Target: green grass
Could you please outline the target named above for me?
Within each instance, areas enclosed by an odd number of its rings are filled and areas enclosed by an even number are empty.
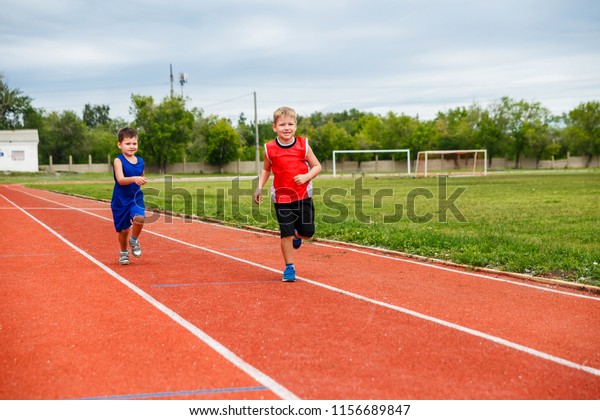
[[[373,246],[450,261],[469,266],[490,268],[600,286],[600,171],[551,171],[547,172],[498,174],[475,178],[429,178],[387,177],[337,178],[319,177],[314,181],[317,237]],[[249,225],[270,229],[278,229],[267,194],[260,208],[251,204],[252,181],[213,179],[209,181],[184,181],[172,178],[167,181],[152,181],[144,188],[148,206],[185,214],[192,214],[238,226]],[[67,179],[77,183],[64,183],[65,176],[60,176],[61,183],[50,183],[49,179],[37,180],[28,179],[24,182],[43,182],[35,187],[109,200],[113,183],[83,183],[87,178]],[[110,174],[99,179],[111,181]],[[0,182],[7,183],[0,175]]]
[[[86,173],[64,172],[51,173],[45,172],[30,173],[20,172],[0,172],[0,184],[13,184],[18,183],[22,184],[37,183],[51,183],[74,182],[82,182],[87,181],[92,182],[103,181],[112,182],[113,178],[112,173]]]

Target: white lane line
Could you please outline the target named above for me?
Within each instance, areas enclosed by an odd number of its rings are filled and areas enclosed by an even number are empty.
[[[424,320],[431,322],[499,344],[528,354],[549,361],[568,367],[590,373],[596,376],[600,376],[600,369],[596,369],[588,366],[583,365],[530,348],[492,335],[457,324],[423,314],[409,309],[379,301],[351,292],[307,279],[301,279],[307,282],[354,298],[403,313]]]
[[[190,332],[231,363],[283,399],[294,400],[299,398],[290,391],[267,375],[246,362],[234,353],[200,329],[132,283],[83,250],[78,247],[47,225],[25,210],[21,208],[15,203],[2,195],[0,195],[23,213],[29,217],[77,252],[86,258],[133,291],[153,306]]]
[[[546,292],[562,294],[574,297],[600,301],[600,297],[573,293],[568,291],[552,289],[545,287],[491,276],[485,274],[467,271],[449,267],[411,259],[398,256],[379,254],[365,250],[315,242],[314,245],[352,252],[385,259],[390,259],[396,261],[401,261],[407,263],[459,274],[470,277],[474,277],[498,282],[511,284],[516,286],[530,288]]]
[[[374,299],[306,278],[302,277],[296,277],[299,279],[310,284],[357,299],[409,315],[427,321],[490,341],[527,354],[571,368],[583,371],[600,377],[600,369],[596,369],[588,366],[583,365],[525,346],[483,332],[414,311],[409,309],[379,301]],[[151,231],[146,232],[174,242],[220,256],[257,267],[269,271],[280,273],[281,271],[267,266],[194,244]],[[78,210],[88,214],[108,220],[112,220],[86,211],[71,207],[74,210]],[[38,198],[53,202],[60,205],[61,203],[39,197]],[[572,296],[578,297],[580,295],[574,294]]]

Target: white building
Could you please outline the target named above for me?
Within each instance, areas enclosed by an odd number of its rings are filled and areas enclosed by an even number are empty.
[[[37,130],[0,130],[0,171],[17,172],[38,172],[38,150],[39,138]]]

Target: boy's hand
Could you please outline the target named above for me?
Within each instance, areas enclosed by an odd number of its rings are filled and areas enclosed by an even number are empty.
[[[262,190],[258,189],[254,192],[253,196],[253,200],[256,204],[260,204],[262,200]]]
[[[142,176],[133,177],[135,178],[135,183],[140,186],[146,184],[148,182],[147,178],[146,178]]]
[[[309,181],[310,179],[311,178],[307,175],[309,174],[299,174],[301,175],[297,175],[294,177],[294,181],[299,185],[302,185]]]

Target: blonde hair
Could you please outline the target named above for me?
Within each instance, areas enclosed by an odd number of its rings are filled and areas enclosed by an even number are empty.
[[[281,107],[274,111],[273,118],[273,122],[276,123],[279,118],[284,117],[290,117],[296,120],[296,114],[295,110],[289,107]]]

